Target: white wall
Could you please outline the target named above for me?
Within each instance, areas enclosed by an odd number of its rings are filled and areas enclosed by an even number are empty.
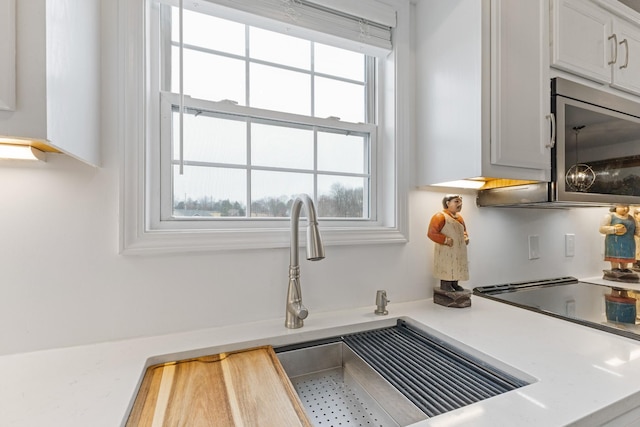
[[[94,169],[62,155],[51,156],[47,164],[36,167],[0,167],[0,200],[4,201],[0,214],[0,258],[2,262],[0,313],[0,354],[119,339],[271,318],[283,318],[289,253],[286,249],[172,256],[126,257],[117,254],[118,216],[117,192],[118,179],[114,140],[107,129],[104,142],[106,163],[102,169]],[[471,280],[463,284],[468,287],[507,281],[570,275],[596,276],[605,265],[600,256],[602,239],[597,230],[600,217],[607,212],[605,208],[563,211],[476,208],[471,194],[465,194],[463,211],[469,230],[471,242],[469,248]],[[312,323],[315,312],[374,304],[376,289],[386,289],[391,300],[396,302],[428,297],[436,280],[430,277],[432,245],[425,236],[429,217],[440,208],[442,193],[412,192],[410,202],[411,241],[405,245],[342,247],[327,247],[327,258],[320,262],[301,261],[304,300],[311,313],[307,321]],[[530,233],[540,235],[541,259],[528,261],[527,237]],[[564,233],[576,234],[576,257],[563,257]]]
[[[115,2],[105,1],[105,45],[103,61],[103,168],[95,169],[62,155],[50,155],[48,163],[34,166],[0,165],[0,267],[0,354],[5,354],[173,332],[241,322],[284,317],[289,254],[287,249],[171,256],[129,257],[118,255],[118,148],[115,94],[116,67],[113,50],[117,39],[114,26]],[[600,218],[607,209],[548,211],[476,208],[471,194],[465,194],[463,213],[470,232],[471,281],[463,284],[467,287],[507,281],[571,275],[582,277],[600,274],[602,239],[597,230]],[[370,305],[373,311],[376,289],[386,289],[392,303],[429,297],[435,280],[430,276],[432,244],[425,236],[429,217],[440,208],[443,193],[413,191],[410,195],[411,241],[405,245],[327,247],[327,258],[320,262],[301,261],[303,298],[311,313],[306,323],[312,323],[315,312]],[[527,235],[540,235],[541,259],[528,261]],[[576,234],[576,257],[564,258],[564,233]]]

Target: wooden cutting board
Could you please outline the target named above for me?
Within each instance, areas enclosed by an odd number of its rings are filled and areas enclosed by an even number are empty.
[[[131,427],[174,427],[179,426],[198,427],[202,426],[231,427],[264,427],[311,426],[298,397],[271,347],[262,347],[155,365],[147,369],[126,426]]]

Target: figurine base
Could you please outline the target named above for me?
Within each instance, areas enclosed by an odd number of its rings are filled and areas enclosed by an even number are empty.
[[[608,280],[620,282],[631,283],[636,283],[640,282],[640,276],[636,272],[620,270],[603,270],[604,276],[603,274],[603,279]]]
[[[471,307],[471,296],[472,292],[470,290],[454,291],[445,291],[439,288],[434,288],[433,300],[435,304],[438,304],[447,307],[460,308]]]

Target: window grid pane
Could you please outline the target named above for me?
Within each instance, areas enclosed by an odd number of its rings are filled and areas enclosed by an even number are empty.
[[[184,128],[182,145],[184,172],[179,174],[179,106],[173,101],[171,149],[172,217],[198,219],[288,217],[291,200],[299,192],[309,193],[318,202],[320,218],[370,219],[371,146],[369,133],[346,132],[340,127],[340,122],[365,123],[374,109],[366,81],[372,81],[373,68],[366,65],[375,59],[359,54],[228,21],[225,25],[244,45],[244,52],[240,52],[237,42],[216,40],[216,45],[192,30],[188,36],[189,46],[183,47],[185,101]],[[168,48],[172,93],[179,87],[179,45],[175,31]],[[335,128],[328,122],[322,129],[282,119],[283,114],[325,118],[336,122]],[[239,111],[233,118],[217,111],[217,102],[226,99],[234,101]],[[208,18],[193,12],[185,16],[185,24],[207,27]],[[192,98],[208,102],[208,109],[187,107]],[[271,118],[255,118],[250,113],[257,108]],[[268,40],[281,40],[270,53]]]

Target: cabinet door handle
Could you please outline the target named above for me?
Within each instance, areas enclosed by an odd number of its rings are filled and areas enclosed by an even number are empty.
[[[614,40],[613,45],[613,56],[612,60],[608,62],[608,65],[611,65],[617,62],[618,48],[617,36],[615,33],[608,37],[608,40]]]
[[[625,60],[624,64],[619,67],[619,69],[627,68],[628,67],[629,55],[629,51],[628,40],[625,38],[619,43],[620,45],[624,44],[625,46]]]
[[[545,117],[550,120],[551,132],[551,136],[548,144],[546,144],[546,148],[552,148],[555,146],[556,138],[556,128],[555,115],[553,114],[549,114]]]

